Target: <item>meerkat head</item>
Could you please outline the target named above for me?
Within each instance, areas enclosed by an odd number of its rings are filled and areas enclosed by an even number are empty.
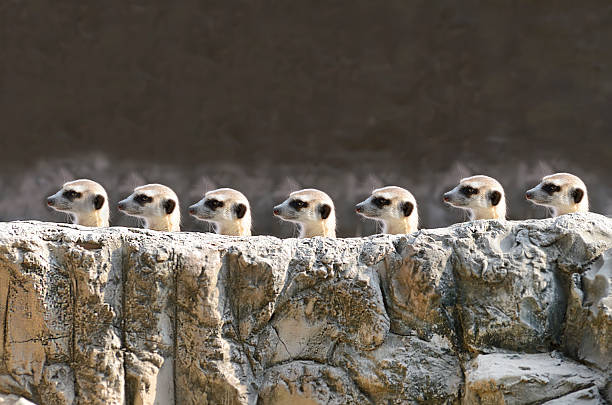
[[[128,215],[143,218],[147,229],[162,231],[180,231],[180,212],[178,198],[174,192],[169,188],[163,185],[157,184],[149,184],[135,188],[133,193],[125,199],[118,203],[118,209]]]
[[[383,223],[383,233],[394,234],[404,234],[416,231],[418,226],[418,213],[416,200],[410,192],[402,188],[394,186],[389,186],[383,188],[375,189],[367,199],[356,205],[355,209],[357,213],[365,217],[374,219]]]
[[[335,230],[336,224],[335,210],[333,202],[327,194],[321,191],[314,189],[305,189],[291,193],[286,201],[274,207],[273,211],[274,215],[279,217],[286,221],[297,223],[300,227],[300,237],[305,238],[317,236],[334,237],[336,236]]]
[[[81,179],[65,183],[57,193],[47,198],[47,205],[55,210],[70,213],[73,217],[75,224],[94,227],[109,227],[109,211],[107,194],[104,188],[96,182],[86,179]]]
[[[216,232],[224,235],[247,236],[251,236],[251,212],[250,205],[246,197],[239,191],[229,188],[223,188],[207,192],[202,200],[195,204],[189,207],[189,214],[201,220],[215,223]]]
[[[506,215],[506,207],[505,194],[502,186],[498,181],[490,177],[481,175],[478,175],[462,179],[456,187],[443,195],[444,201],[453,206],[470,211],[470,220],[487,219],[505,219]]]
[[[586,186],[580,178],[571,174],[565,173],[559,173],[543,177],[542,181],[535,187],[526,192],[526,198],[536,204],[546,206],[552,208],[553,216],[576,212],[589,212],[589,206]]]

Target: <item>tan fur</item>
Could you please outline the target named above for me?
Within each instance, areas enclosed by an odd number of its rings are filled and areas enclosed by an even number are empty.
[[[248,199],[239,191],[229,188],[223,188],[207,192],[202,200],[188,208],[191,215],[201,220],[211,222],[215,224],[215,231],[220,234],[226,235],[243,236],[251,236],[251,209]],[[220,202],[224,205],[213,210],[205,203],[212,200]],[[242,218],[239,218],[236,210],[238,204],[242,204],[246,209]]]
[[[274,215],[278,216],[284,220],[296,223],[300,226],[300,238],[307,238],[317,236],[332,237],[336,237],[336,220],[334,204],[330,197],[324,192],[314,189],[305,189],[291,193],[288,199],[274,208]],[[299,210],[292,207],[290,203],[295,200],[301,200],[309,205]],[[330,208],[329,216],[326,218],[322,218],[320,210],[324,204]]]
[[[383,233],[390,234],[407,234],[417,231],[418,227],[418,211],[416,199],[409,191],[399,187],[393,186],[388,186],[374,190],[369,198],[356,205],[356,212],[365,217],[377,220],[383,223]],[[409,215],[405,216],[402,206],[406,203],[411,203],[413,207]],[[382,198],[389,201],[390,204],[379,207],[375,204],[376,198]]]
[[[462,179],[460,183],[452,190],[444,194],[444,201],[451,205],[469,211],[471,220],[488,219],[505,219],[506,215],[506,202],[504,189],[498,181],[488,176],[481,175],[477,175]],[[465,187],[471,187],[479,192],[468,197],[461,191]],[[493,204],[490,197],[493,191],[500,193],[501,197],[497,205]]]
[[[555,174],[543,177],[541,182],[535,187],[526,192],[526,198],[535,204],[546,206],[551,208],[553,217],[565,214],[579,212],[589,212],[589,202],[587,188],[583,181],[577,176],[567,173],[557,173]],[[555,192],[551,195],[544,190],[545,184],[553,184],[561,189]],[[576,189],[582,190],[583,194],[580,201],[576,203],[572,194],[574,193]]]
[[[160,184],[149,184],[135,188],[133,193],[125,199],[119,202],[118,208],[127,215],[139,217],[145,219],[145,228],[160,231],[180,231],[180,208],[178,198],[174,191],[168,187]],[[134,199],[140,195],[144,195],[153,199],[152,201],[143,205],[138,204]],[[169,215],[165,210],[164,205],[167,200],[172,200],[176,204],[173,210]]]
[[[72,215],[74,224],[92,227],[109,227],[109,209],[107,193],[103,187],[97,182],[87,179],[80,179],[65,183],[59,191],[52,196],[48,197],[47,202],[50,207],[58,211],[68,212]],[[73,191],[81,194],[81,196],[71,201],[63,196],[66,191]],[[100,209],[95,209],[94,200],[95,196],[101,196],[104,200],[103,204]]]

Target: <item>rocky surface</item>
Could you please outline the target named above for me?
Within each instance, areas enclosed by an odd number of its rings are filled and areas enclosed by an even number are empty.
[[[34,222],[0,223],[0,381],[1,403],[19,403],[19,397],[37,404],[294,404],[514,403],[612,403],[612,274],[612,218],[591,214],[515,222],[479,221],[404,235],[346,239],[279,239],[272,237],[239,238],[197,233],[165,233],[127,228],[89,229],[71,225]]]

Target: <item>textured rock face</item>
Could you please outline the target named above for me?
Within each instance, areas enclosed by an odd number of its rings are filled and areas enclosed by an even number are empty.
[[[304,404],[507,403],[604,403],[612,400],[612,274],[612,219],[594,214],[517,222],[479,221],[402,236],[374,236],[369,238],[282,240],[271,237],[234,238],[208,234],[164,233],[125,228],[91,229],[69,225],[27,222],[0,223],[0,392],[7,394],[5,402],[27,400],[40,404]]]

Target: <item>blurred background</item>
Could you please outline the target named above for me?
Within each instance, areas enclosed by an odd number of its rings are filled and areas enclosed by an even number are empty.
[[[378,231],[374,222],[357,217],[353,207],[377,187],[396,184],[411,190],[418,200],[422,228],[441,227],[466,219],[462,211],[445,206],[440,197],[466,175],[487,174],[501,181],[509,198],[509,219],[544,218],[548,212],[524,200],[524,191],[538,183],[543,175],[569,170],[587,182],[593,212],[612,215],[612,51],[612,4],[608,1],[366,1],[199,1],[131,0],[92,2],[57,0],[5,1],[0,4],[0,220],[34,219],[63,222],[66,215],[49,210],[43,201],[66,181],[86,176],[103,184],[111,197],[111,225],[137,226],[139,221],[116,212],[115,205],[137,186],[151,182],[167,184],[179,194],[184,230],[207,231],[211,228],[188,217],[186,207],[200,199],[207,190],[226,186],[241,190],[250,199],[254,214],[254,233],[284,237],[296,235],[293,225],[272,218],[272,207],[298,188],[315,187],[327,192],[336,201],[339,236],[361,236]]]

